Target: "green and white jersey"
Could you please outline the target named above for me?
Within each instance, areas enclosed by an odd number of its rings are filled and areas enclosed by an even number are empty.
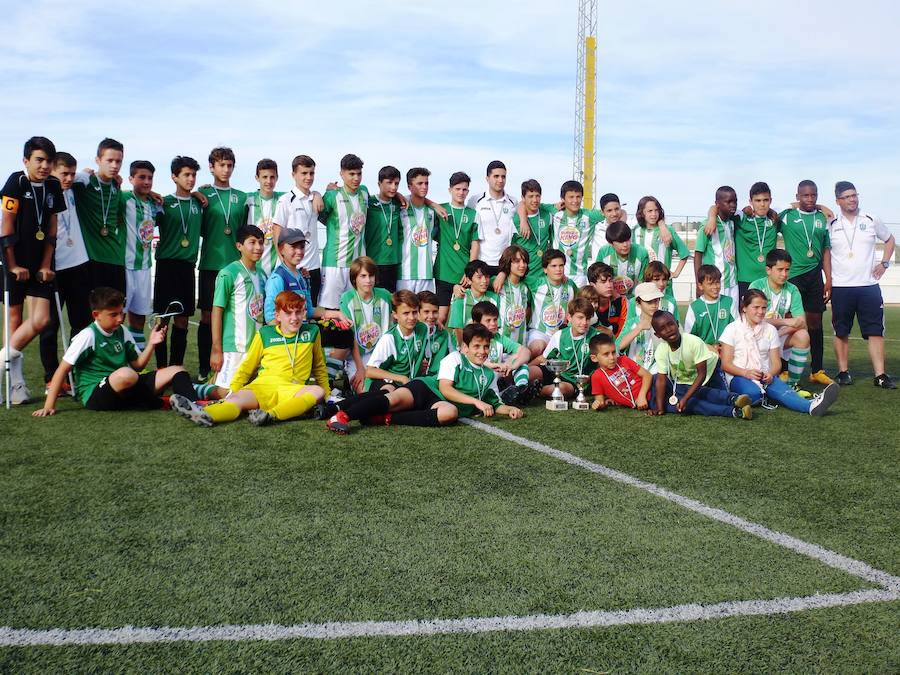
[[[508,278],[498,296],[499,324],[499,333],[522,345],[526,344],[527,324],[527,310],[530,304],[530,292],[524,280],[517,284],[513,284]]]
[[[633,230],[632,241],[646,249],[650,261],[660,260],[671,272],[673,252],[676,252],[681,260],[690,256],[690,251],[673,227],[667,226],[672,236],[672,242],[668,246],[661,240],[658,227],[649,228],[645,226],[638,225]]]
[[[451,382],[454,389],[461,393],[485,402],[495,407],[502,405],[498,392],[496,373],[484,365],[478,366],[474,364],[464,355],[460,352],[452,352],[441,360],[437,376],[424,378],[425,382],[433,392],[443,400],[446,400],[440,391],[439,380],[447,380]],[[460,417],[471,417],[476,411],[475,405],[454,403],[458,410]]]
[[[555,213],[551,223],[553,247],[562,251],[567,256],[566,273],[568,277],[576,279],[585,277],[587,268],[591,263],[594,253],[600,249],[605,241],[605,220],[601,211],[580,209],[577,215],[570,215],[564,210]]]
[[[472,243],[479,240],[478,224],[476,220],[476,213],[474,209],[466,207],[457,207],[448,202],[441,205],[448,213],[447,220],[437,219],[437,226],[436,230],[438,247],[434,263],[434,278],[453,284],[459,283],[463,276],[465,267],[469,261]]]
[[[538,284],[544,280],[544,271],[542,265],[542,257],[545,251],[549,249],[553,240],[553,220],[556,210],[554,206],[549,204],[540,204],[537,213],[527,216],[530,232],[527,238],[522,237],[520,233],[520,220],[518,214],[513,216],[513,231],[512,244],[522,246],[529,254],[529,268],[526,278],[526,282],[533,293]]]
[[[77,398],[85,405],[99,384],[113,372],[134,362],[139,356],[136,345],[130,331],[125,330],[124,326],[120,326],[110,333],[104,332],[94,321],[74,337],[63,357],[64,361],[72,366]]]
[[[121,206],[121,191],[114,182],[107,183],[99,180],[98,176],[78,173],[72,187],[75,198],[76,212],[80,223],[86,249],[90,260],[123,267],[125,263],[125,229],[121,224],[119,213]]]
[[[429,334],[428,326],[420,321],[408,336],[403,335],[399,326],[395,324],[379,340],[369,358],[368,365],[377,368],[412,379],[418,376],[426,351]]]
[[[400,217],[400,235],[402,243],[401,251],[402,255],[398,278],[406,280],[433,279],[432,232],[437,217],[434,210],[427,206],[417,207],[410,203],[407,209],[401,210]]]
[[[375,287],[372,296],[367,300],[363,300],[356,289],[345,291],[340,300],[340,309],[342,314],[352,322],[354,335],[361,355],[365,361],[374,349],[378,341],[390,328],[392,324],[392,313],[391,294],[385,289]]]
[[[820,212],[804,212],[794,208],[783,211],[780,215],[782,223],[781,229],[785,250],[793,257],[789,276],[796,277],[806,273],[821,265],[825,248],[832,248],[825,215]]]
[[[257,331],[264,323],[264,294],[266,278],[259,267],[252,271],[245,267],[242,261],[238,260],[228,265],[220,271],[216,278],[213,302],[214,307],[224,308],[222,346],[224,352],[238,352],[245,353]]]
[[[622,337],[632,331],[639,324],[641,317],[640,311],[637,307],[636,303],[633,299],[629,305],[628,313],[624,327],[616,340],[616,346],[619,351],[633,360],[652,374],[656,374],[655,350],[660,341],[655,335],[652,327],[641,331],[629,344],[626,351],[621,352],[621,347]],[[664,309],[661,303],[660,310]]]
[[[695,244],[695,254],[702,254],[702,264],[710,264],[716,266],[722,273],[722,288],[730,288],[736,286],[737,280],[735,262],[735,253],[734,234],[735,218],[723,220],[717,216],[716,230],[711,236],[707,236],[701,223]]]
[[[471,289],[466,289],[462,298],[453,297],[451,301],[449,316],[447,326],[450,328],[462,328],[472,320],[471,311],[475,304],[482,301],[487,301],[499,306],[499,299],[497,294],[492,291],[487,291],[483,295],[476,297]]]
[[[577,294],[577,288],[570,279],[559,285],[555,285],[547,278],[546,274],[542,274],[543,280],[532,289],[531,318],[529,328],[551,335],[564,326],[568,304]]]
[[[553,334],[543,353],[544,359],[560,359],[567,360],[569,364],[566,370],[560,374],[560,378],[576,385],[576,375],[590,375],[596,368],[597,364],[590,359],[589,341],[597,332],[595,328],[589,327],[586,333],[577,337],[573,336],[570,327],[566,327]]]
[[[266,199],[259,190],[247,194],[246,202],[247,212],[247,224],[254,225],[260,228],[264,235],[264,247],[262,256],[259,262],[264,273],[269,276],[279,261],[277,249],[274,245],[273,230],[275,211],[279,199],[284,193],[274,191],[272,196]]]
[[[326,225],[326,242],[323,255],[322,266],[327,267],[348,268],[355,259],[365,255],[365,229],[369,199],[368,189],[361,185],[358,190],[352,194],[344,187],[334,190],[328,190],[323,197],[324,207],[318,219]]]
[[[781,228],[769,218],[750,216],[742,214],[740,218],[736,223],[734,232],[737,273],[737,278],[739,282],[749,283],[765,275],[765,258],[769,251],[776,247],[778,232]]]
[[[368,204],[364,234],[365,247],[366,255],[372,258],[377,265],[398,265],[401,259],[400,222],[400,214],[402,210],[399,200],[395,197],[389,202],[384,202],[377,196],[370,196]]]
[[[700,338],[705,344],[712,345],[718,342],[726,326],[734,321],[732,310],[733,301],[731,297],[721,294],[716,301],[711,302],[702,297],[695,300],[690,304],[687,311],[683,330]]]
[[[784,284],[780,291],[775,291],[769,283],[768,277],[763,277],[751,282],[749,289],[757,289],[764,292],[768,301],[768,306],[765,318],[785,319],[789,313],[793,317],[804,316],[802,298],[798,288],[789,281]]]
[[[166,259],[186,261],[196,265],[199,248],[202,224],[202,207],[194,197],[178,197],[174,195],[168,195],[163,200],[163,207],[156,220],[159,233],[159,239],[156,250],[156,260]]]
[[[500,364],[504,363],[507,356],[514,356],[518,351],[521,346],[503,335],[496,334],[491,341],[487,361],[491,363]]]
[[[614,271],[613,283],[617,294],[631,298],[635,286],[643,281],[644,271],[649,263],[649,257],[646,249],[638,244],[632,244],[631,249],[627,257],[623,258],[618,255],[611,244],[607,244],[598,251],[596,261],[608,264]]]
[[[240,254],[236,247],[236,230],[246,222],[246,205],[247,197],[245,193],[231,188],[206,187],[199,190],[208,198],[208,204],[203,213],[201,232],[203,238],[198,269],[209,271],[219,271],[230,263],[239,260]]]
[[[676,302],[667,296],[660,298],[658,310],[663,311],[671,312],[677,323],[681,324],[680,311]],[[626,323],[637,311],[637,299],[633,296],[628,302],[627,306]]]
[[[422,369],[420,371],[420,375],[431,376],[438,374],[441,361],[450,351],[455,351],[455,339],[451,339],[451,332],[445,329],[438,329],[435,327],[429,327],[429,331],[426,336],[425,353],[423,359]]]
[[[125,267],[129,270],[143,270],[150,269],[152,258],[152,246],[157,215],[161,210],[156,203],[149,199],[143,200],[132,192],[122,192],[122,201],[120,212],[121,224],[125,231],[126,240],[125,253]]]

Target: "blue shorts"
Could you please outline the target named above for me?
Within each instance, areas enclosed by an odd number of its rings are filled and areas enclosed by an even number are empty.
[[[833,287],[831,299],[832,309],[832,325],[836,336],[842,338],[849,336],[855,317],[859,324],[861,335],[865,339],[871,336],[882,337],[884,333],[884,320],[883,301],[880,286],[876,285],[856,287]]]

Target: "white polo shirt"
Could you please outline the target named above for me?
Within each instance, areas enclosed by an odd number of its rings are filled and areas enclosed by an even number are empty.
[[[64,191],[64,197],[68,209],[57,214],[57,244],[55,250],[55,271],[62,271],[85,263],[89,261],[76,209],[73,190],[71,188]]]
[[[489,265],[496,266],[503,252],[510,244],[515,230],[513,224],[513,217],[516,213],[516,200],[506,193],[498,198],[494,198],[487,192],[471,197],[468,201],[467,206],[475,210],[480,240],[480,259]]]
[[[875,265],[876,244],[878,240],[885,242],[891,237],[891,233],[879,218],[860,210],[855,218],[847,218],[841,213],[829,223],[828,230],[831,243],[832,275],[832,286],[837,287],[847,287],[870,286],[879,283],[871,273]]]
[[[275,210],[273,221],[283,229],[296,229],[303,232],[307,240],[304,257],[299,265],[308,270],[315,270],[320,268],[320,251],[318,241],[318,215],[313,206],[313,197],[312,192],[307,195],[301,192],[298,188],[294,187],[291,191],[284,194],[279,198]]]

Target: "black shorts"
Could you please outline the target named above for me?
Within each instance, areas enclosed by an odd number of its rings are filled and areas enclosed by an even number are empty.
[[[488,275],[492,278],[498,275],[500,270],[499,265],[488,265]]]
[[[750,282],[746,282],[738,281],[738,302],[741,303],[745,294],[749,290]]]
[[[833,287],[832,292],[832,324],[836,337],[843,338],[849,336],[854,322],[854,317],[858,321],[862,338],[867,339],[872,336],[879,337],[884,336],[884,321],[883,300],[881,290],[878,284],[868,286],[852,287]]]
[[[45,299],[50,299],[53,293],[53,282],[42,282],[37,280],[37,269],[33,270],[29,269],[29,279],[23,282],[17,281],[11,274],[7,273],[5,277],[9,289],[10,297],[10,306],[22,305],[26,296]]]
[[[542,385],[545,386],[553,384],[556,376],[544,365],[539,365],[542,375]],[[562,382],[563,380],[562,375],[560,377]]]
[[[392,293],[394,293],[397,289],[397,279],[398,273],[397,271],[398,265],[377,265],[377,286],[385,289]]]
[[[444,307],[448,307],[451,303],[453,295],[453,290],[454,284],[446,281],[435,279],[436,292],[439,306]]]
[[[155,387],[156,370],[139,375],[137,383],[132,387],[121,392],[115,392],[108,382],[108,378],[104,378],[91,395],[85,405],[87,409],[97,411],[112,411],[128,409],[159,409],[162,405],[162,399],[156,394]]]
[[[166,313],[169,304],[174,301],[182,302],[184,308],[182,315],[189,316],[194,314],[196,307],[196,285],[195,268],[192,262],[182,260],[162,259],[156,261],[156,266],[153,296],[153,311],[158,314]]]
[[[374,379],[370,381],[370,385],[368,391],[379,391],[385,385],[390,385],[396,388],[400,385],[383,379]]]
[[[824,299],[824,282],[821,266],[817,267],[795,277],[789,279],[798,289],[801,295],[804,311],[812,313],[824,313],[826,306]]]
[[[354,334],[352,329],[342,330],[334,327],[327,321],[316,321],[320,328],[322,339],[322,346],[337,349],[352,349],[354,338]]]
[[[443,400],[433,392],[429,386],[421,380],[414,379],[402,386],[411,392],[414,400],[414,409],[419,410],[428,410],[435,404]]]
[[[91,287],[93,289],[103,286],[118,290],[124,294],[126,293],[126,275],[124,265],[117,265],[92,260],[90,261]]]
[[[199,283],[197,308],[204,311],[211,311],[213,307],[213,303],[215,287],[215,281],[219,271],[209,270],[199,270]]]

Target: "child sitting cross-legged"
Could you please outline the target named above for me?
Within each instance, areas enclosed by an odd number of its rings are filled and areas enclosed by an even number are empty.
[[[283,291],[276,296],[275,325],[261,327],[254,336],[246,354],[235,372],[230,384],[231,393],[226,399],[203,408],[184,397],[173,395],[170,402],[174,411],[200,426],[209,427],[216,423],[235,421],[243,411],[249,411],[248,419],[253,425],[261,426],[273,420],[286,420],[303,415],[327,397],[330,391],[319,329],[315,323],[306,323],[306,298],[292,291]],[[306,384],[312,375],[317,385]]]
[[[595,313],[592,304],[587,299],[577,298],[568,303],[568,326],[553,334],[537,364],[530,366],[530,376],[532,380],[540,380],[544,386],[539,393],[545,398],[551,398],[554,390],[554,382],[556,375],[545,366],[546,360],[559,359],[567,361],[568,365],[559,376],[561,380],[560,389],[566,398],[575,395],[578,376],[591,376],[596,364],[589,357],[589,341],[598,331],[589,325]]]
[[[590,359],[598,365],[591,377],[591,391],[595,397],[592,406],[592,410],[603,410],[609,405],[617,405],[645,411],[648,407],[648,394],[651,388],[653,377],[649,371],[627,356],[618,356],[614,337],[605,333],[598,333],[589,341]]]
[[[529,383],[529,368],[530,352],[527,348],[498,333],[499,323],[499,309],[492,303],[487,301],[477,302],[472,309],[471,318],[474,323],[479,323],[487,327],[493,336],[490,345],[488,358],[485,364],[497,374],[501,400],[505,403],[525,405],[537,394],[541,387],[541,382]]]

